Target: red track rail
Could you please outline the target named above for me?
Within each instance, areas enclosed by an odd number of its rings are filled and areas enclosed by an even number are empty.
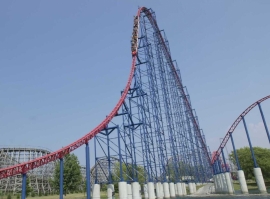
[[[15,175],[25,173],[28,171],[46,164],[52,161],[54,161],[65,156],[67,154],[73,151],[89,141],[90,140],[108,125],[108,124],[117,113],[124,101],[131,85],[132,79],[134,74],[136,61],[136,56],[132,56],[132,62],[131,69],[127,83],[120,99],[114,108],[108,116],[95,128],[83,137],[74,142],[67,146],[47,155],[30,161],[9,167],[1,169],[0,170],[0,179],[9,177]],[[140,8],[137,13],[138,19],[140,16],[141,10],[146,8]],[[139,19],[138,22],[139,24]]]
[[[218,158],[221,152],[221,149],[224,148],[230,137],[230,134],[234,132],[235,129],[238,125],[244,116],[248,114],[247,113],[260,103],[270,98],[270,95],[267,96],[257,101],[251,105],[243,112],[240,115],[234,122],[223,139],[223,140],[215,154],[212,159],[211,163],[213,164]]]
[[[131,69],[127,83],[120,99],[114,108],[108,116],[95,128],[83,137],[74,142],[67,146],[45,156],[23,163],[6,168],[0,169],[0,179],[24,173],[35,168],[36,168],[63,157],[81,146],[85,144],[107,126],[112,119],[117,113],[124,101],[130,88],[132,80],[135,71],[136,65],[135,67],[136,62],[136,58],[135,54],[132,58],[132,62]],[[180,88],[182,93],[184,93],[183,87],[180,79],[176,72],[176,70],[174,66],[170,55],[162,36],[159,31],[159,36],[163,44],[163,49],[166,57],[170,62],[170,66],[174,73],[178,83],[179,88]],[[146,7],[139,8],[137,13],[138,19],[138,24],[140,20],[139,20],[141,12],[144,12],[153,26],[158,29],[158,26],[155,20],[153,19],[151,14]],[[192,117],[193,122],[195,125],[197,130],[197,134],[201,140],[204,148],[207,153],[207,149],[200,133],[199,128],[196,121],[189,103],[186,96],[184,95],[185,101]],[[210,158],[207,154],[209,161],[210,163]]]

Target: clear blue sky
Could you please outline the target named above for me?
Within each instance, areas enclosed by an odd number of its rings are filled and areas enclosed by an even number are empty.
[[[234,1],[203,1],[157,0],[139,1],[129,0],[29,1],[0,1],[0,8],[0,136],[0,146],[39,146],[55,150],[72,142],[85,134],[95,127],[112,109],[118,100],[127,80],[131,65],[130,40],[132,30],[133,16],[137,11],[138,6],[144,6],[154,9],[160,29],[164,29],[169,40],[173,59],[176,59],[181,69],[182,78],[190,93],[193,106],[196,110],[202,127],[205,133],[211,150],[218,148],[219,138],[223,137],[229,127],[242,111],[255,101],[269,94],[270,75],[270,1],[265,0],[257,1],[244,0]],[[263,132],[262,124],[256,110],[248,116],[247,121],[252,133],[253,138],[259,144],[269,147],[266,141],[266,136],[258,137],[258,132]],[[270,102],[265,102],[263,106],[268,123],[270,124]],[[239,145],[243,145],[243,130],[242,126],[237,129],[239,133],[237,137]],[[84,165],[84,148],[75,151]]]

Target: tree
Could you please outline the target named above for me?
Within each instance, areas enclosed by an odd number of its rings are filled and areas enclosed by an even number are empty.
[[[246,179],[250,179],[254,180],[255,179],[253,171],[254,166],[252,156],[249,147],[245,147],[236,150],[238,157],[240,165],[245,174]],[[255,157],[258,165],[261,169],[264,177],[264,179],[269,180],[270,178],[270,171],[269,173],[270,167],[270,149],[258,147],[253,147]],[[229,156],[231,161],[236,165],[235,157],[233,151],[229,154]]]
[[[30,178],[27,178],[26,183],[26,197],[28,197],[32,191],[32,189],[30,185]]]
[[[176,165],[176,167],[180,180],[187,179],[187,177],[189,177],[193,176],[193,178],[195,177],[197,170],[196,170],[197,168],[192,165],[193,164],[186,163],[182,161],[178,161],[180,162]],[[170,162],[166,165],[167,167],[167,175],[169,175],[169,177],[170,181],[175,182],[178,180],[175,176],[175,170],[174,163],[172,161],[168,161]],[[203,168],[202,166],[198,166],[198,171],[199,170],[202,170]]]
[[[133,168],[134,170],[135,176],[137,172],[138,179],[137,179],[140,184],[141,182],[141,184],[145,182],[145,174],[144,167],[139,165],[135,165],[122,163],[122,172],[124,181],[128,181],[132,180],[133,176]],[[113,181],[119,181],[120,177],[120,164],[118,161],[117,163],[115,163],[114,167],[113,178],[112,176]]]
[[[82,181],[82,176],[81,174],[79,161],[77,157],[73,154],[69,154],[64,157],[64,180],[63,178],[64,184],[64,191],[65,195],[68,193],[75,192],[73,191],[78,191]],[[57,162],[56,165],[53,178],[53,187],[57,190],[59,190],[60,186],[60,162]]]
[[[131,181],[133,177],[133,173],[132,164],[128,164],[122,163],[122,172],[124,181]],[[120,181],[120,164],[118,161],[114,166],[114,170],[112,175],[112,179],[114,183],[114,191],[115,189],[115,193],[118,193],[118,183],[115,183],[116,182]],[[136,165],[133,165],[134,169],[134,172],[137,173],[138,178],[138,182],[141,184],[143,184],[145,182],[146,174],[143,166]]]

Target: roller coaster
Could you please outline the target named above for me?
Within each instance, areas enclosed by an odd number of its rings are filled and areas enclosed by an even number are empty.
[[[223,149],[236,126],[252,108],[269,97],[264,98],[255,103],[242,113],[232,126],[223,140],[221,145],[212,159],[210,150],[206,143],[206,138],[199,124],[198,117],[195,110],[192,106],[190,96],[182,81],[180,70],[176,61],[172,59],[169,44],[164,30],[159,29],[154,10],[141,7],[134,18],[133,23],[131,42],[131,68],[126,85],[122,91],[119,100],[113,109],[100,124],[84,136],[70,144],[54,152],[48,153],[36,158],[13,165],[7,165],[0,168],[0,179],[5,179],[13,176],[22,175],[22,199],[25,199],[26,179],[30,172],[58,160],[60,161],[60,199],[63,199],[63,157],[85,144],[86,164],[85,171],[87,186],[87,199],[91,197],[91,186],[93,198],[100,198],[100,183],[108,184],[108,198],[112,198],[113,184],[119,183],[119,199],[126,199],[130,194],[135,199],[141,198],[139,191],[140,187],[139,176],[144,175],[144,196],[149,199],[174,197],[178,195],[186,195],[186,184],[188,185],[190,193],[194,193],[196,189],[195,183],[201,183],[208,182],[214,175],[215,187],[222,187],[218,190],[223,193],[225,189],[229,192],[230,176],[226,175],[226,179],[218,180],[224,173],[228,173],[228,168],[221,169],[221,164],[227,165],[223,153]],[[89,145],[94,145],[94,151],[90,154],[95,156],[95,167],[90,170]],[[115,162],[119,163],[119,173],[116,178],[114,173]],[[124,166],[129,169],[128,173],[122,170]],[[139,167],[143,168],[143,173],[137,171]],[[222,181],[226,181],[225,185],[221,186]]]

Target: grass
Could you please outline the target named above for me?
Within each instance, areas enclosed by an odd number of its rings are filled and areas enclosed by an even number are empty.
[[[64,199],[85,199],[86,197],[86,193],[76,193],[72,194],[68,194],[65,196],[64,194]],[[26,198],[30,199],[59,199],[59,195],[50,195],[46,196],[33,196],[35,197],[29,196]],[[105,191],[101,191],[100,194],[101,194],[101,198],[107,198],[107,192]],[[3,195],[5,196],[0,196],[0,199],[7,199],[7,195]],[[17,195],[11,195],[12,199],[17,199]],[[115,196],[116,198],[120,198],[118,196],[118,193],[116,193]],[[21,196],[19,193],[20,197],[21,199]]]
[[[65,196],[64,194],[64,199],[85,199],[86,197],[86,193],[76,193],[72,194],[68,194]],[[31,199],[59,199],[59,195],[55,194],[56,195],[41,196],[37,196],[37,195],[33,197],[31,196],[29,196],[26,198]],[[105,191],[101,191],[100,194],[101,194],[101,198],[105,199],[106,197],[107,199],[107,192]],[[17,194],[15,195],[11,195],[11,199],[17,199]],[[5,196],[0,196],[0,199],[7,199],[7,195],[3,195]],[[198,185],[200,186],[196,186],[197,190],[205,185]],[[115,193],[115,198],[119,198],[119,194],[117,193]],[[235,184],[235,186],[239,186],[239,190],[240,189],[240,185]],[[189,194],[189,190],[187,186],[187,191]],[[19,194],[20,197],[18,198],[21,198],[21,195]],[[269,185],[270,187],[270,182]]]
[[[248,191],[249,190],[258,190],[258,189],[257,185],[255,181],[251,182],[247,182]],[[237,190],[241,190],[239,182],[234,182],[233,185],[234,185],[234,189]],[[270,187],[270,180],[269,182],[265,182],[266,188],[269,189]]]
[[[196,187],[196,191],[197,190],[202,187],[206,185],[197,185]]]
[[[197,190],[202,187],[206,185],[196,185],[196,190]],[[186,187],[187,195],[191,194],[190,193],[190,191],[188,186]]]

